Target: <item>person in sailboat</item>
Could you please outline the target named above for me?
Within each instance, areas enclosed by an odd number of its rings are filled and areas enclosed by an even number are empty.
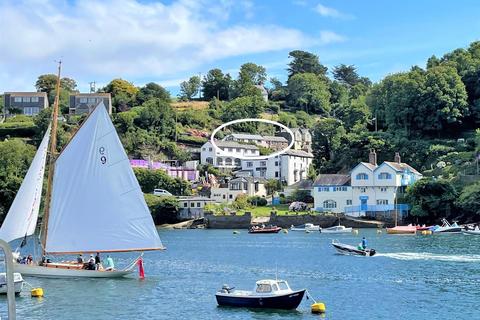
[[[89,270],[96,270],[95,259],[93,255],[90,255],[90,257],[88,261],[87,268]]]
[[[101,268],[101,261],[100,254],[98,251],[95,256],[95,260],[96,270],[100,270]]]
[[[33,258],[31,254],[29,254],[26,259],[26,264],[30,264],[29,265],[33,264]]]
[[[81,254],[79,254],[77,258],[77,263],[81,264],[85,264],[84,263],[83,255]]]
[[[104,261],[104,270],[107,271],[114,271],[114,264],[113,259],[109,256],[111,255],[107,255],[107,257]]]

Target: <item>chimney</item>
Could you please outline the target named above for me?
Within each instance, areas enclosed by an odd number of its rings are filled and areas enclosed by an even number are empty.
[[[394,162],[399,163],[401,163],[401,158],[399,152],[396,152],[394,158]]]
[[[377,157],[376,153],[374,149],[371,149],[369,155],[369,163],[375,166],[377,165]]]

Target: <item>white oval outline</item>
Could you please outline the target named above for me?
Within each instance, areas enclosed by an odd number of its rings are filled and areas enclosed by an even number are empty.
[[[239,119],[227,122],[223,124],[214,130],[210,138],[210,141],[218,155],[231,157],[243,160],[262,160],[277,156],[282,154],[291,149],[294,143],[294,135],[292,131],[286,126],[278,122],[270,120],[255,118],[245,118],[243,119]],[[218,147],[214,141],[214,138],[217,132],[226,127],[233,124],[240,123],[244,122],[259,122],[271,124],[278,126],[286,130],[291,137],[292,138],[290,144],[286,148],[279,151],[271,154],[267,156],[257,156],[253,157],[243,156],[237,156],[230,153],[222,150]]]

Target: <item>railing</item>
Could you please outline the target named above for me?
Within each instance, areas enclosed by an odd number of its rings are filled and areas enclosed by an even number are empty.
[[[372,205],[346,206],[345,209],[345,213],[358,212],[377,212],[381,211],[385,212],[389,211],[393,211],[398,210],[399,214],[403,214],[407,212],[409,209],[409,205],[407,204],[399,204],[395,205],[391,204],[386,204],[384,205]]]

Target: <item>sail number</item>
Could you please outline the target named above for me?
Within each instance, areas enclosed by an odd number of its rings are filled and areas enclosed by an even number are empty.
[[[99,148],[100,160],[102,164],[106,164],[107,161],[106,152],[105,148],[103,146]]]

